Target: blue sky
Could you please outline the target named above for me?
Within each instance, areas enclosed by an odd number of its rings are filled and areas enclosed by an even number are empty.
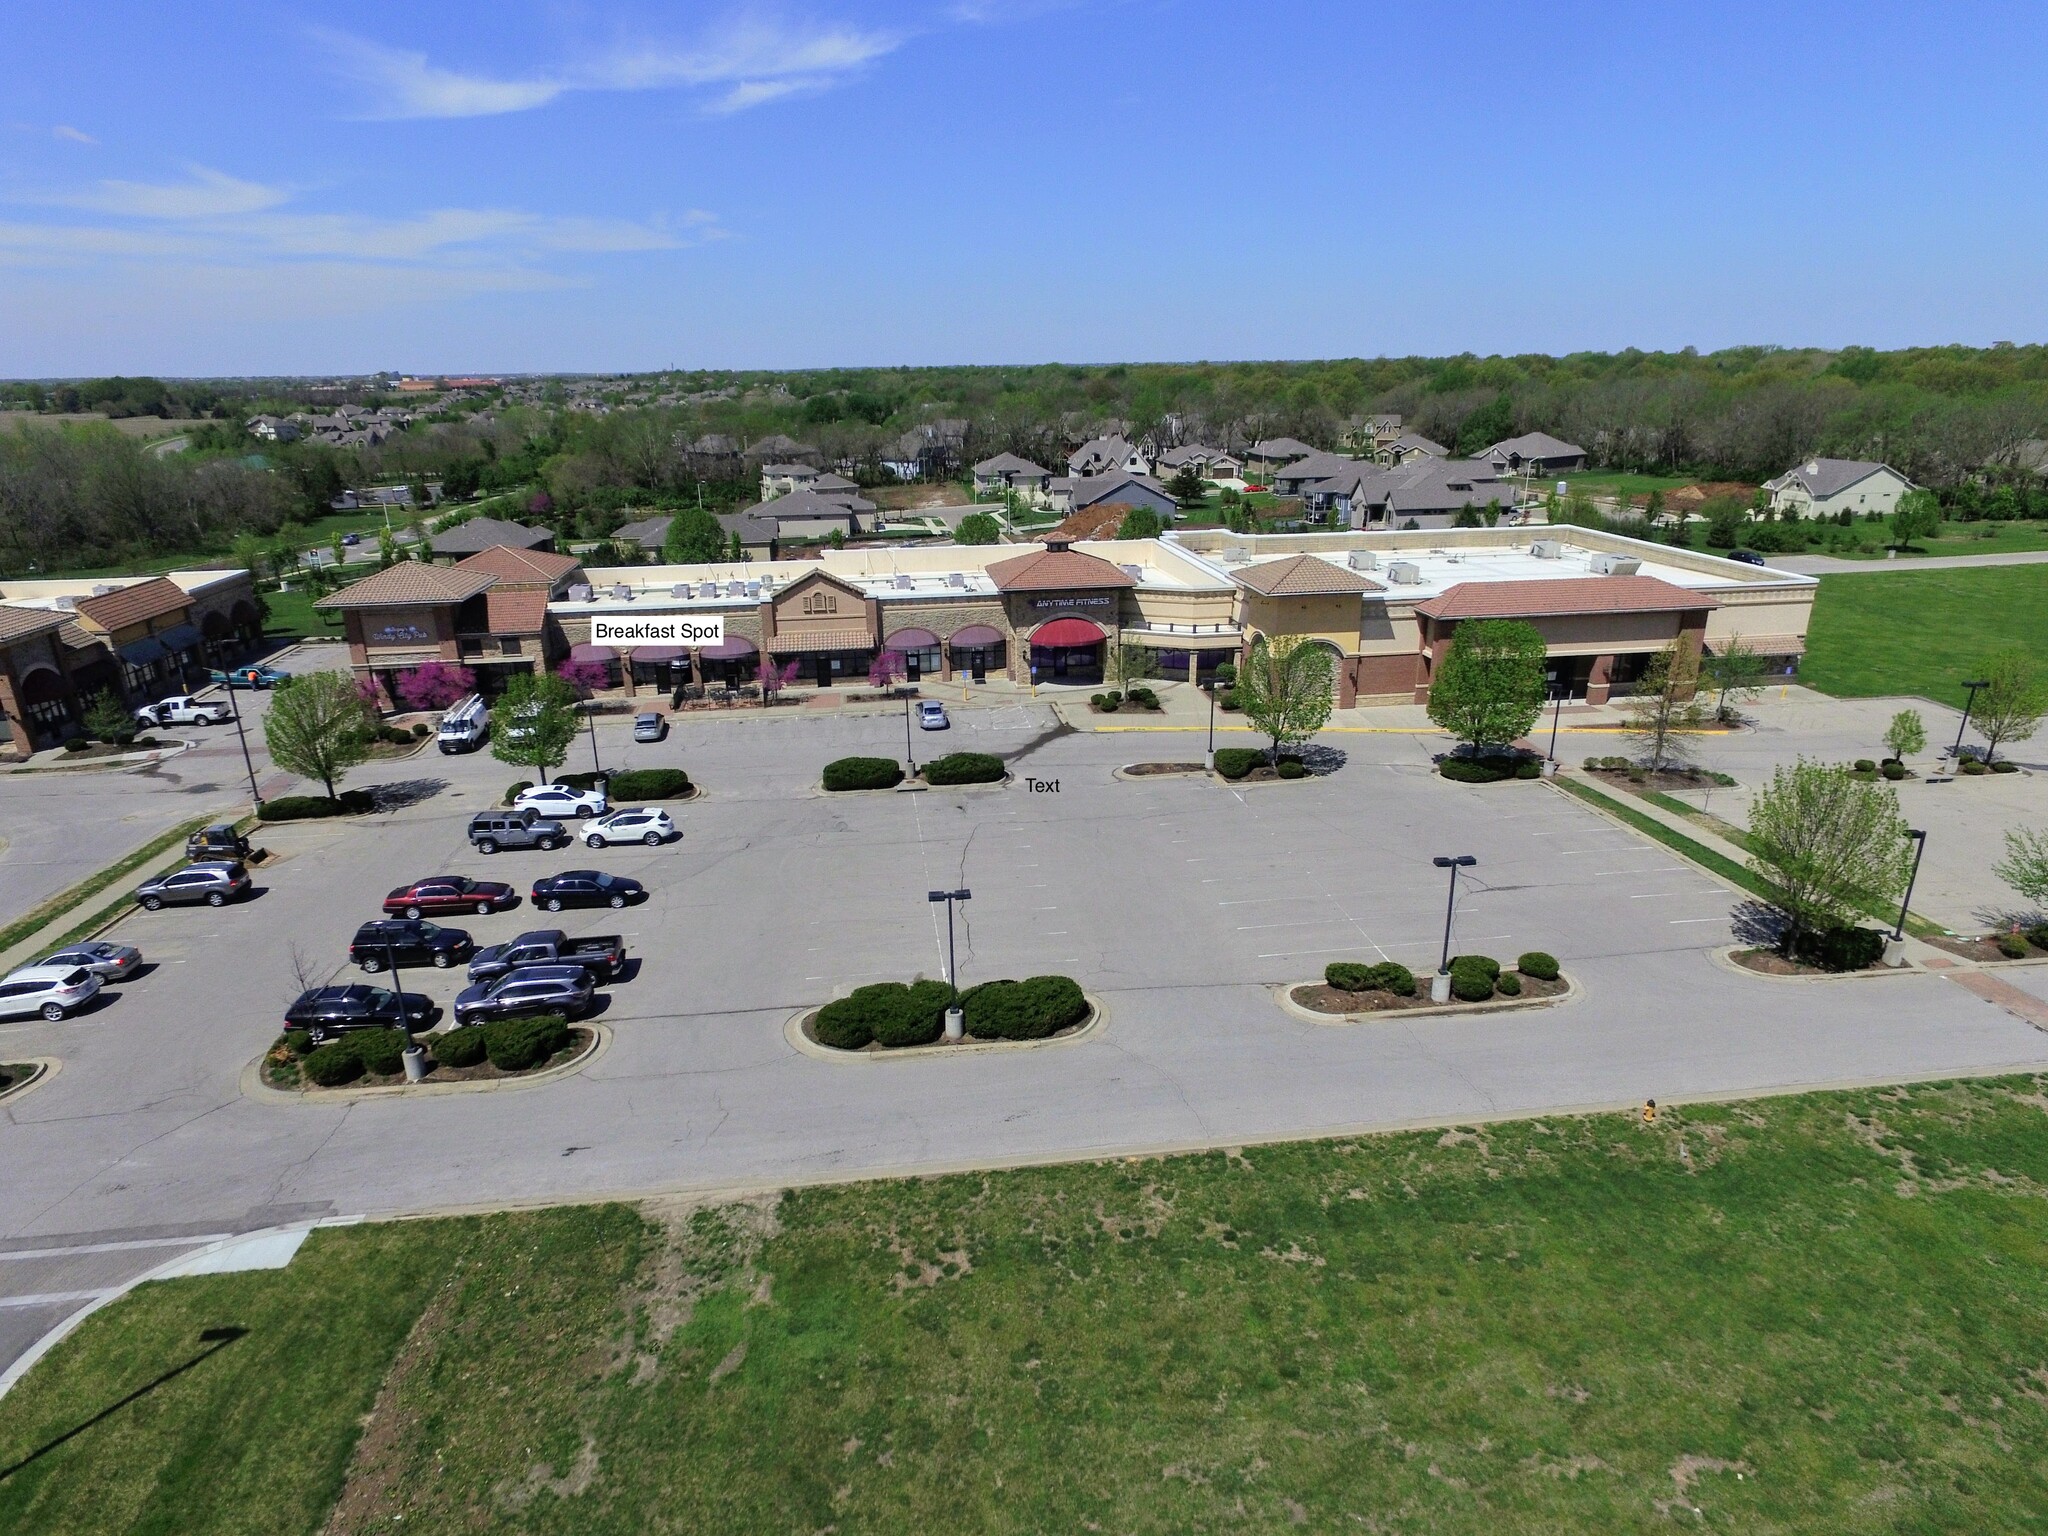
[[[1776,344],[1885,345],[2043,339],[2045,6],[1958,3],[1584,4],[971,0],[710,5],[451,0],[356,4],[99,2],[0,9],[0,375],[570,370],[1328,356]]]

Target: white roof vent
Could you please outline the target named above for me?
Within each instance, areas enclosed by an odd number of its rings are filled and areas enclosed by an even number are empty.
[[[746,595],[751,598],[758,598],[761,591],[761,583],[757,581],[748,581],[746,585]]]
[[[614,600],[631,601],[633,597],[632,589],[624,584],[616,584],[611,589],[611,595]]]
[[[1590,560],[1590,568],[1597,574],[1621,576],[1637,575],[1641,569],[1641,559],[1611,553],[1594,554]]]
[[[60,596],[55,599],[55,605],[57,609],[67,612],[76,612],[76,598],[69,596]]]
[[[570,600],[587,602],[595,600],[595,594],[593,588],[588,584],[578,583],[572,585],[569,590]]]
[[[1369,550],[1354,550],[1349,554],[1347,563],[1352,570],[1374,570],[1378,568],[1378,560],[1376,552]]]
[[[913,589],[913,580],[909,575],[900,573],[893,577],[892,584],[893,590],[905,591]]]
[[[1560,541],[1552,539],[1534,540],[1530,546],[1531,554],[1534,558],[1552,560],[1561,559],[1563,555],[1563,546]]]
[[[946,582],[948,587],[963,589],[967,586],[966,574],[959,572],[952,572],[947,575]]]
[[[1420,584],[1422,579],[1420,568],[1412,562],[1398,561],[1389,564],[1386,573],[1389,581],[1396,584]]]
[[[691,587],[688,582],[673,584],[669,594],[674,598],[688,599],[691,595]]]
[[[1143,581],[1144,569],[1142,565],[1132,564],[1121,564],[1120,569],[1135,581]]]

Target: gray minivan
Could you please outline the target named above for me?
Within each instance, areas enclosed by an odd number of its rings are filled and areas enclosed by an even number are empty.
[[[503,849],[539,848],[545,850],[566,846],[570,837],[562,822],[542,816],[535,808],[525,808],[484,812],[473,817],[468,828],[469,839],[480,852],[488,855]]]

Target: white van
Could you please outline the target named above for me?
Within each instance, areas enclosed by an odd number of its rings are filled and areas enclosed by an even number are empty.
[[[479,695],[471,694],[449,709],[443,717],[438,728],[438,746],[443,754],[468,753],[482,746],[489,733],[489,710]]]

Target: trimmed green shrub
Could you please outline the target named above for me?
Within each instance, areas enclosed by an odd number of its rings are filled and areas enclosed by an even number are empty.
[[[560,1015],[542,1015],[537,1017],[498,1019],[481,1026],[488,1061],[501,1070],[511,1072],[524,1071],[541,1064],[569,1043],[570,1033],[568,1022]]]
[[[1990,765],[1990,771],[1994,773],[2011,774],[2019,771],[2018,764],[2006,759],[2000,759]]]
[[[1454,782],[1475,784],[1496,783],[1508,777],[1508,773],[1479,760],[1446,756],[1439,765],[1439,772],[1441,776]]]
[[[345,1037],[337,1042],[319,1047],[303,1058],[302,1069],[308,1080],[321,1087],[336,1087],[354,1081],[363,1075],[365,1068],[363,1059]]]
[[[1495,979],[1502,973],[1502,967],[1498,962],[1487,956],[1474,954],[1454,955],[1450,962],[1450,967],[1454,972],[1461,966],[1468,966],[1484,971],[1490,979]]]
[[[1874,774],[1877,770],[1877,764],[1874,760],[1864,758],[1855,760],[1854,771],[1861,773],[1869,773]]]
[[[486,1059],[487,1049],[483,1028],[476,1026],[457,1027],[430,1040],[431,1050],[435,1060],[446,1067],[459,1068],[474,1066]]]
[[[63,744],[62,750],[69,752],[82,752],[88,750],[92,744],[87,738],[81,737],[68,738]]]
[[[1282,779],[1298,779],[1306,776],[1307,770],[1299,758],[1281,758],[1276,767],[1277,776]]]
[[[1589,756],[1584,759],[1582,766],[1584,771],[1591,772],[1598,771],[1603,765],[1603,761],[1600,757]]]
[[[1464,1001],[1481,1001],[1489,999],[1494,994],[1496,978],[1481,967],[1454,962],[1450,970],[1450,989],[1454,998]]]
[[[378,739],[385,744],[396,746],[408,746],[413,744],[416,738],[406,729],[393,726],[380,728],[377,734]]]
[[[1881,772],[1884,778],[1891,781],[1897,781],[1902,780],[1906,777],[1907,771],[1903,763],[1896,760],[1887,760],[1881,767]]]
[[[1959,768],[1961,774],[1971,776],[1980,776],[1990,771],[1981,760],[1969,758],[1962,761]]]
[[[613,804],[634,804],[674,797],[686,796],[692,792],[692,781],[686,772],[677,768],[645,768],[620,771],[610,777],[606,793]]]
[[[1372,967],[1372,985],[1399,997],[1413,997],[1417,990],[1416,979],[1410,969],[1398,962],[1386,961]]]
[[[1228,780],[1241,780],[1254,769],[1265,764],[1267,760],[1267,754],[1263,749],[1230,747],[1215,749],[1215,771]]]
[[[1157,710],[1160,706],[1155,692],[1148,687],[1133,687],[1126,695],[1129,701],[1149,710]]]
[[[282,1035],[282,1042],[292,1055],[298,1058],[303,1058],[310,1054],[314,1048],[309,1031],[301,1029],[289,1029]]]
[[[1515,972],[1505,972],[1495,979],[1496,990],[1500,995],[1510,997],[1519,996],[1522,990],[1521,978]]]
[[[391,1075],[402,1070],[406,1037],[401,1030],[380,1028],[354,1031],[344,1037],[362,1061],[368,1071],[381,1075]]]
[[[944,982],[925,980],[910,984],[887,982],[865,985],[819,1009],[813,1028],[818,1041],[838,1049],[857,1050],[875,1042],[889,1048],[932,1043],[943,1031],[943,1015],[952,991]]]
[[[1115,712],[1118,708],[1118,702],[1112,700],[1111,695],[1104,693],[1099,693],[1092,696],[1090,702],[1095,709],[1101,712]]]
[[[1514,771],[1513,777],[1520,780],[1532,780],[1541,778],[1543,770],[1542,759],[1529,758],[1519,762]]]
[[[2026,930],[2026,936],[2029,942],[2037,948],[2048,950],[2048,924],[2041,924]]]
[[[369,813],[375,809],[375,798],[366,790],[347,790],[334,800],[324,796],[286,796],[265,802],[259,812],[259,819],[268,822],[282,822]]]
[[[414,740],[425,740],[431,733],[431,729],[425,722],[413,724],[410,734]]]
[[[520,794],[534,786],[534,781],[526,780],[520,780],[511,784],[506,791],[502,803],[506,805],[512,804]]]
[[[1242,708],[1234,688],[1219,691],[1217,695],[1217,704],[1220,709],[1226,712],[1239,712]]]
[[[1606,771],[1625,772],[1634,766],[1627,757],[1615,755],[1608,755],[1601,759],[1601,767]]]
[[[596,772],[564,772],[554,775],[552,782],[557,785],[568,788],[585,791],[594,789],[606,778],[603,774]]]
[[[922,776],[928,784],[936,786],[998,782],[1004,778],[1006,771],[1003,761],[994,755],[974,752],[956,752],[938,758],[924,766]]]
[[[1373,988],[1375,967],[1355,962],[1334,962],[1325,966],[1325,983],[1338,991],[1362,992]]]
[[[1867,969],[1881,958],[1886,937],[1881,931],[1855,926],[1847,926],[1801,934],[1795,948],[1795,958],[1828,971],[1843,972]]]
[[[2020,935],[2008,932],[1997,936],[1996,947],[2005,958],[2012,959],[2024,958],[2029,952],[2028,942]]]
[[[1516,969],[1521,975],[1535,979],[1549,981],[1557,979],[1560,973],[1559,961],[1547,952],[1524,952],[1517,961]]]
[[[892,759],[856,756],[835,760],[824,767],[822,779],[824,789],[835,792],[892,788],[901,783],[904,773],[901,764]]]
[[[1001,980],[982,984],[961,995],[966,1032],[978,1039],[1028,1040],[1045,1038],[1086,1018],[1089,1007],[1079,985],[1066,976],[1042,975],[1021,981]]]

